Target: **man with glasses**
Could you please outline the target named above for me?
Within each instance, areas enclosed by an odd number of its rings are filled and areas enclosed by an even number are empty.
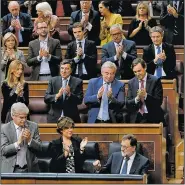
[[[30,80],[35,81],[46,81],[50,79],[50,78],[58,75],[59,73],[59,65],[62,58],[61,48],[60,45],[60,41],[57,39],[52,38],[48,36],[49,29],[47,23],[42,21],[37,23],[37,32],[39,36],[39,38],[34,40],[29,43],[28,53],[27,64],[33,69],[31,75]]]
[[[100,174],[101,173],[121,174],[133,174],[140,175],[147,174],[147,173],[149,166],[149,159],[140,154],[136,151],[137,145],[137,140],[134,135],[128,134],[129,135],[124,135],[121,142],[121,151],[112,153],[112,154],[109,158],[106,164],[101,168],[101,165],[99,160],[95,161],[93,164],[96,170],[98,170]]]
[[[1,168],[1,173],[18,173],[35,172],[39,172],[38,160],[37,159],[35,153],[35,151],[42,151],[40,138],[38,128],[38,124],[35,123],[27,120],[27,116],[29,112],[29,110],[25,104],[23,103],[17,102],[19,103],[14,103],[11,108],[11,115],[13,120],[8,123],[1,126],[1,155],[2,159]]]
[[[74,122],[79,123],[81,122],[77,105],[82,103],[83,95],[83,89],[82,87],[83,83],[81,79],[71,76],[72,70],[72,61],[70,60],[65,59],[61,62],[60,67],[60,74],[61,76],[54,77],[50,79],[48,86],[48,88],[45,95],[44,100],[46,104],[50,105],[50,109],[48,113],[47,122],[50,123],[56,123],[61,116],[66,116],[71,118]]]
[[[123,38],[123,33],[122,28],[120,24],[116,24],[110,27],[110,33],[112,37],[112,41],[102,46],[102,58],[101,60],[102,64],[107,61],[110,61],[116,64],[117,68],[116,77],[118,79],[129,79],[133,77],[134,75],[130,67],[132,62],[137,56],[137,52],[135,42]]]
[[[109,61],[106,61],[102,66],[101,71],[102,77],[90,79],[87,90],[84,98],[84,102],[88,107],[89,105],[88,118],[88,123],[122,123],[123,121],[123,114],[122,110],[121,110],[124,105],[125,93],[125,84],[115,79],[115,75],[117,68],[115,64]]]

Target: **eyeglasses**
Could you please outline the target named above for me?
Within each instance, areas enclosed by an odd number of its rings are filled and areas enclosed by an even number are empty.
[[[132,146],[122,146],[120,147],[124,150],[126,150]]]
[[[118,33],[112,34],[110,35],[114,37],[115,36],[121,35],[123,33],[119,32]]]

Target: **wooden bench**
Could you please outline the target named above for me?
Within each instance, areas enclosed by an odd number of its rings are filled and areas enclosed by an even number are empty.
[[[19,173],[20,174],[14,173],[9,173],[7,174],[1,174],[1,180],[2,184],[147,184],[147,180],[146,175],[140,176],[142,175],[127,175],[111,174],[113,175],[107,174],[83,174],[75,173],[77,174],[51,173],[45,173],[47,174],[41,173],[27,173],[23,174]]]
[[[143,155],[149,158],[150,162],[149,174],[150,174],[153,183],[166,183],[166,170],[165,161],[166,145],[166,141],[163,136],[163,128],[162,124],[134,124],[128,123],[130,124],[75,124],[75,128],[74,131],[75,135],[81,137],[81,138],[88,137],[89,141],[95,141],[99,143],[100,153],[100,157],[102,164],[106,163],[108,155],[108,147],[109,143],[116,142],[121,142],[122,137],[124,134],[133,133],[137,138],[139,143],[141,143],[143,148]],[[60,137],[56,130],[56,124],[45,124],[41,123],[39,126],[39,130],[42,141],[49,140],[49,141]]]
[[[178,46],[174,46],[176,54],[176,59],[179,60],[184,61],[184,46],[176,45]],[[137,50],[138,57],[142,57],[143,51],[143,47],[145,46],[136,46]],[[98,57],[97,55],[98,60],[101,60],[102,48],[101,46],[97,46],[97,53]],[[22,50],[26,58],[27,58],[28,54],[28,47],[19,47],[20,50]],[[65,54],[66,52],[67,46],[61,46],[62,52],[62,57],[65,58]]]

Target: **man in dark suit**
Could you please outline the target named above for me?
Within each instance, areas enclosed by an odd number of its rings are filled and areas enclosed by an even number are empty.
[[[110,157],[105,165],[101,168],[101,165],[99,160],[95,161],[93,164],[95,168],[95,169],[99,171],[99,173],[121,174],[131,174],[142,175],[147,174],[149,166],[149,159],[136,152],[137,142],[137,140],[134,135],[128,134],[129,135],[124,135],[121,142],[121,151],[119,152],[114,152]]]
[[[135,42],[128,40],[127,40],[123,38],[123,34],[122,27],[119,25],[121,24],[116,24],[110,27],[110,33],[112,36],[112,41],[106,44],[102,47],[102,64],[107,61],[110,61],[116,64],[117,68],[116,77],[118,79],[129,79],[133,77],[134,75],[130,67],[132,62],[137,56],[137,52]]]
[[[84,99],[84,103],[89,106],[88,117],[88,123],[119,123],[123,122],[123,113],[120,109],[124,106],[125,94],[125,87],[124,83],[121,82],[116,79],[115,80],[116,66],[114,63],[107,61],[102,66],[101,71],[102,77],[96,78],[90,80],[88,86]]]
[[[37,151],[41,152],[42,151],[41,142],[38,129],[38,124],[35,123],[27,120],[27,116],[29,112],[29,110],[25,104],[23,103],[17,102],[19,103],[14,103],[11,108],[11,115],[13,120],[8,123],[1,126],[1,158],[2,156],[1,171],[3,173],[16,173],[37,172],[38,174],[39,170],[38,161],[36,156],[35,153]]]
[[[62,63],[61,61],[60,68],[60,72],[61,76],[54,77],[50,79],[48,86],[48,88],[45,95],[44,100],[46,104],[50,105],[50,109],[48,114],[47,121],[49,123],[56,123],[61,116],[66,116],[71,118],[74,122],[79,123],[81,123],[77,105],[82,103],[83,95],[83,87],[82,89],[83,84],[82,80],[78,78],[71,76],[72,70],[72,63],[70,60],[64,59]]]
[[[164,117],[164,113],[161,107],[163,99],[163,90],[160,78],[157,78],[157,77],[150,74],[146,73],[147,66],[145,62],[142,58],[137,58],[133,61],[132,66],[132,68],[135,75],[135,77],[130,80],[129,79],[128,86],[127,107],[130,114],[130,122],[133,123],[157,123],[162,122],[165,126]]]
[[[37,25],[37,32],[39,36],[39,38],[34,40],[29,43],[28,54],[27,62],[28,66],[31,66],[33,70],[32,71],[31,75],[30,80],[37,81],[37,80],[41,81],[45,81],[50,79],[50,78],[58,75],[59,73],[59,65],[62,58],[61,48],[60,46],[60,42],[58,39],[54,39],[50,37],[48,37],[48,33],[49,31],[48,26],[46,22],[39,22]]]
[[[99,37],[100,29],[100,17],[98,12],[94,10],[91,9],[92,1],[80,1],[81,10],[78,10],[74,12],[72,12],[71,16],[70,23],[68,31],[71,36],[73,36],[73,34],[72,27],[75,22],[81,22],[84,28],[85,38],[89,39],[87,40],[91,40],[95,41],[96,45],[99,45],[100,43]],[[74,37],[73,38],[74,40]]]
[[[8,3],[8,8],[10,13],[6,15],[2,18],[2,33],[4,36],[7,32],[11,32],[15,34],[17,38],[20,47],[21,46],[27,46],[30,40],[33,28],[33,26],[31,18],[29,14],[23,13],[20,12],[20,6],[17,1],[10,1],[9,5]]]
[[[161,27],[157,26],[150,29],[150,36],[153,43],[154,44],[152,44],[148,46],[143,49],[143,58],[144,60],[147,64],[147,72],[160,78],[167,79],[172,79],[176,77],[175,66],[176,68],[176,56],[175,51],[173,45],[169,44],[165,42],[162,42],[163,38],[163,30]]]
[[[184,5],[184,0],[168,0],[166,1],[162,1],[161,10],[160,20],[160,24],[165,27],[164,37],[165,41],[171,44],[176,45],[184,45]]]
[[[73,34],[76,40],[68,44],[66,53],[65,58],[68,59],[72,59],[72,60],[74,64],[73,76],[75,76],[82,79],[83,80],[88,80],[94,77],[96,77],[97,71],[96,67],[97,61],[97,49],[95,44],[94,41],[91,41],[84,38],[84,29],[82,24],[77,22],[78,23],[74,23],[73,28]]]

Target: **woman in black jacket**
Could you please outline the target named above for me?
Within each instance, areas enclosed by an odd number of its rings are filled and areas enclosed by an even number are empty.
[[[60,138],[52,141],[50,143],[48,151],[50,156],[52,159],[50,169],[51,172],[60,173],[81,173],[82,171],[83,164],[85,159],[84,156],[85,151],[85,147],[88,141],[88,138],[86,137],[82,140],[78,137],[72,137],[73,133],[74,123],[72,119],[68,117],[62,117],[58,119],[57,127],[57,131],[61,136]]]

